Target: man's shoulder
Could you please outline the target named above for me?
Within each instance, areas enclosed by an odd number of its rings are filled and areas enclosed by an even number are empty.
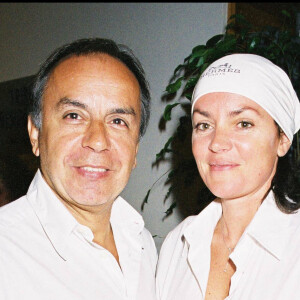
[[[25,195],[0,208],[0,235],[3,229],[8,230],[18,224],[22,224],[26,223],[25,221],[32,217],[33,211],[30,206],[26,195]]]
[[[145,244],[146,244],[150,247],[153,248],[154,246],[155,250],[156,250],[156,249],[153,237],[149,230],[148,229],[144,227],[142,231],[141,232],[142,237]]]

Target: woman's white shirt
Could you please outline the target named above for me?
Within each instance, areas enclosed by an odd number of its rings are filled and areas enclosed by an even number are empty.
[[[262,204],[233,251],[230,256],[236,267],[236,271],[232,277],[229,295],[226,299],[239,300],[258,300],[275,299],[287,300],[300,299],[300,211],[293,214],[285,214],[277,208],[272,191]],[[214,201],[197,216],[188,217],[172,231],[166,237],[161,250],[158,264],[156,281],[158,300],[187,300],[204,299],[208,280],[210,265],[210,247],[215,227],[222,214],[221,204]]]

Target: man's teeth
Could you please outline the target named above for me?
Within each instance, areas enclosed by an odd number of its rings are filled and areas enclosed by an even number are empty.
[[[104,172],[108,170],[101,168],[86,167],[82,167],[82,169],[86,170],[84,171],[95,172]]]

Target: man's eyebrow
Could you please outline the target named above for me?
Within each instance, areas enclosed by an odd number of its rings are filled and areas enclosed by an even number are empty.
[[[56,108],[59,109],[63,107],[64,106],[72,106],[79,107],[85,109],[87,109],[87,105],[77,100],[70,99],[67,97],[63,97],[63,99],[62,97],[56,105]]]
[[[135,110],[131,107],[127,108],[114,108],[109,111],[110,114],[127,114],[131,115],[136,116],[136,114]]]
[[[59,109],[63,107],[64,106],[72,106],[79,107],[86,110],[88,109],[88,106],[85,104],[77,100],[74,100],[67,97],[62,97],[56,105],[57,109]],[[125,108],[119,107],[121,108],[112,108],[109,112],[109,114],[127,114],[131,115],[136,116],[136,112],[135,111],[132,107]]]

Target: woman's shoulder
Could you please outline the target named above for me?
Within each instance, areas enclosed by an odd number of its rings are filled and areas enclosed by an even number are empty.
[[[163,292],[163,290],[167,289],[167,283],[169,282],[168,278],[176,272],[178,262],[180,261],[185,248],[185,242],[184,233],[188,226],[192,223],[196,216],[190,216],[184,220],[171,231],[169,232],[164,241],[160,251],[159,257],[156,274],[157,288],[157,292],[160,296]]]
[[[190,224],[195,220],[196,216],[190,216],[185,219],[179,224],[171,231],[169,232],[164,241],[161,248],[160,252],[159,257],[161,261],[164,261],[164,263],[173,257],[173,259],[182,253],[183,250],[185,246],[185,239],[184,235]]]
[[[185,218],[181,223],[180,223],[172,230],[168,233],[164,242],[164,244],[169,242],[175,239],[176,240],[177,240],[182,236],[183,236],[185,229],[194,221],[197,216],[195,215]]]

